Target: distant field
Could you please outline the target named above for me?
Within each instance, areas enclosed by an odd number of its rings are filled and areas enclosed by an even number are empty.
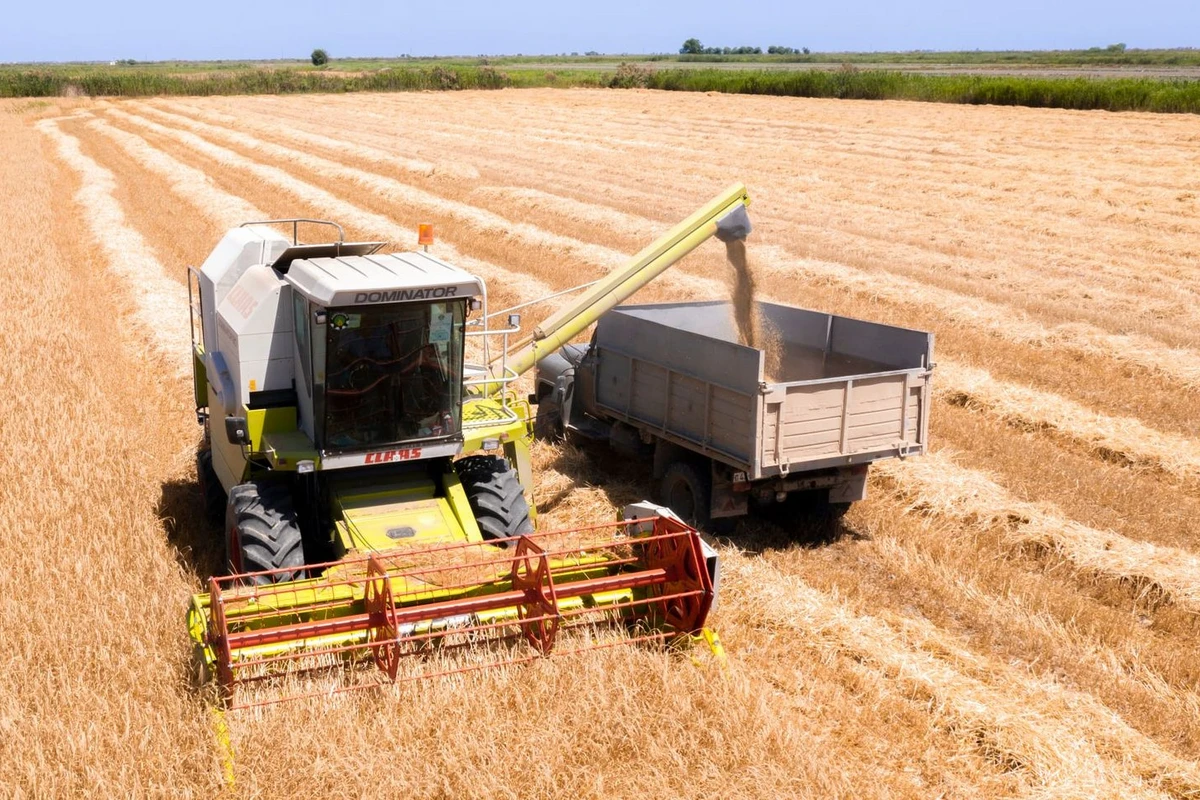
[[[0,328],[1,517],[6,521],[0,595],[0,787],[20,796],[688,798],[1197,798],[1200,789],[1200,281],[1200,133],[1190,117],[749,96],[542,90],[336,96],[0,101],[0,189],[7,199],[0,303],[15,319]],[[204,524],[192,456],[200,436],[191,401],[186,265],[200,263],[227,229],[249,219],[295,216],[337,219],[352,237],[414,247],[417,222],[436,224],[435,254],[483,276],[500,306],[533,300],[602,275],[735,179],[752,193],[751,267],[765,298],[936,333],[932,453],[880,468],[834,542],[795,541],[795,529],[752,517],[719,543],[724,573],[720,608],[712,618],[729,652],[728,670],[648,647],[572,656],[399,690],[332,698],[228,716],[237,791],[229,790],[206,699],[191,688],[184,607],[220,562],[221,529]],[[567,445],[535,444],[535,500],[545,527],[605,520],[650,490],[649,468]],[[710,242],[635,296],[646,303],[727,295],[724,249]],[[527,330],[550,307],[527,309]]]
[[[954,68],[1032,68],[1036,67],[1117,68],[1200,68],[1200,48],[1113,50],[1096,48],[1089,50],[1042,51],[936,51],[832,52],[784,55],[702,55],[656,54],[441,56],[431,57],[358,57],[334,58],[326,68],[336,70],[357,71],[418,66],[477,66],[487,64],[509,68],[536,69],[547,67],[591,69],[613,69],[622,62],[653,63],[664,66],[731,65],[737,68],[787,68],[798,69],[851,63],[885,69]],[[307,58],[270,60],[160,61],[118,65],[123,69],[133,67],[167,72],[232,71],[261,68],[316,70]],[[107,62],[56,63],[0,65],[0,69],[60,69],[74,72],[90,69],[106,69],[112,66]]]
[[[301,61],[11,65],[0,67],[0,97],[239,95],[520,88],[537,87],[636,88],[851,99],[890,99],[953,103],[1200,114],[1200,65],[1193,51],[1129,51],[1120,54],[1079,51],[1072,62],[1068,54],[1004,53],[982,54],[816,54],[808,56],[728,56],[530,57],[337,60],[319,69]]]
[[[903,61],[887,62],[823,60],[819,61],[753,60],[708,61],[696,60],[658,60],[631,58],[628,62],[608,61],[587,64],[588,69],[609,72],[614,71],[624,62],[657,69],[699,69],[769,71],[836,71],[844,68],[843,64],[853,64],[864,70],[877,70],[930,75],[975,75],[1043,77],[1096,77],[1100,78],[1141,77],[1200,79],[1200,65],[1170,66],[1155,64],[1126,65],[1088,64],[1070,64],[1056,65],[1032,63],[909,62]],[[501,66],[505,69],[551,70],[573,65],[569,62],[543,61]],[[339,64],[340,68],[350,70],[351,66]],[[372,68],[364,66],[356,69],[368,70]]]

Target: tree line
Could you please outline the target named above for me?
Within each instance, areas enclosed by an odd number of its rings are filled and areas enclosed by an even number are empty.
[[[763,54],[763,48],[756,46],[721,47],[706,47],[696,38],[688,38],[679,49],[679,54],[692,55],[752,55]],[[766,50],[767,54],[791,55],[796,54],[808,55],[810,51],[808,47],[798,48],[776,45],[771,45]]]

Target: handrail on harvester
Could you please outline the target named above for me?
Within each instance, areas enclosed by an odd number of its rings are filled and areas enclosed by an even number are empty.
[[[714,235],[723,240],[744,239],[750,233],[750,222],[745,210],[751,202],[746,187],[739,182],[728,188],[656,241],[645,248],[624,265],[598,281],[580,297],[545,320],[536,328],[531,339],[507,358],[507,369],[518,375],[523,374],[593,323],[604,313],[619,304]],[[488,385],[488,394],[495,394],[502,390],[502,386]]]

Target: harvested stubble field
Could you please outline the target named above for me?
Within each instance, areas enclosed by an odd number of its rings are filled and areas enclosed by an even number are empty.
[[[1200,415],[1199,133],[1187,117],[639,92],[533,90],[431,95],[16,103],[0,106],[0,188],[7,199],[0,304],[11,321],[0,327],[0,509],[6,525],[0,571],[0,787],[14,796],[165,796],[722,797],[1194,797],[1200,795]],[[340,220],[352,235],[411,245],[418,220],[437,224],[437,253],[481,273],[499,304],[527,300],[596,277],[735,178],[750,185],[756,229],[748,250],[760,297],[936,331],[939,355],[933,455],[880,469],[836,542],[797,542],[771,522],[745,522],[725,543],[722,606],[714,621],[729,651],[728,667],[634,647],[384,692],[230,715],[236,786],[226,786],[222,751],[206,701],[191,690],[182,610],[219,558],[198,501],[191,457],[199,435],[188,406],[185,265],[199,263],[226,228],[248,219],[306,215]],[[568,447],[537,446],[537,500],[548,526],[596,521],[649,492],[646,472]],[[643,301],[722,296],[729,280],[722,247],[710,243],[639,295]]]

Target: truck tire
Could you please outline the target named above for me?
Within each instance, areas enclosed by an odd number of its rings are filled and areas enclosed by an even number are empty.
[[[565,429],[560,405],[547,395],[539,402],[534,424],[534,438],[543,441],[554,443],[561,442],[565,437]]]
[[[205,448],[197,451],[196,461],[197,477],[204,505],[205,515],[209,522],[218,523],[222,519],[227,503],[227,498],[212,465],[212,449]]]
[[[849,510],[853,503],[829,503],[827,491],[815,490],[792,493],[784,503],[772,504],[765,516],[777,525],[786,529],[794,540],[812,543],[831,542],[843,533],[840,522]]]
[[[852,506],[850,502],[835,503],[827,501],[825,513],[827,518],[832,522],[838,522],[845,516]]]
[[[534,529],[523,487],[516,473],[503,458],[491,456],[470,456],[455,462],[455,469],[461,481],[474,516],[483,536],[487,539],[500,539],[532,533]]]
[[[258,575],[246,581],[258,585],[286,582],[306,577],[304,546],[289,486],[278,482],[260,481],[237,485],[230,493],[226,516],[226,562],[231,572],[240,573],[274,570],[285,570],[273,575]]]
[[[666,467],[660,485],[660,501],[687,523],[699,528],[706,527],[710,524],[711,498],[710,480],[693,461],[674,461]]]

